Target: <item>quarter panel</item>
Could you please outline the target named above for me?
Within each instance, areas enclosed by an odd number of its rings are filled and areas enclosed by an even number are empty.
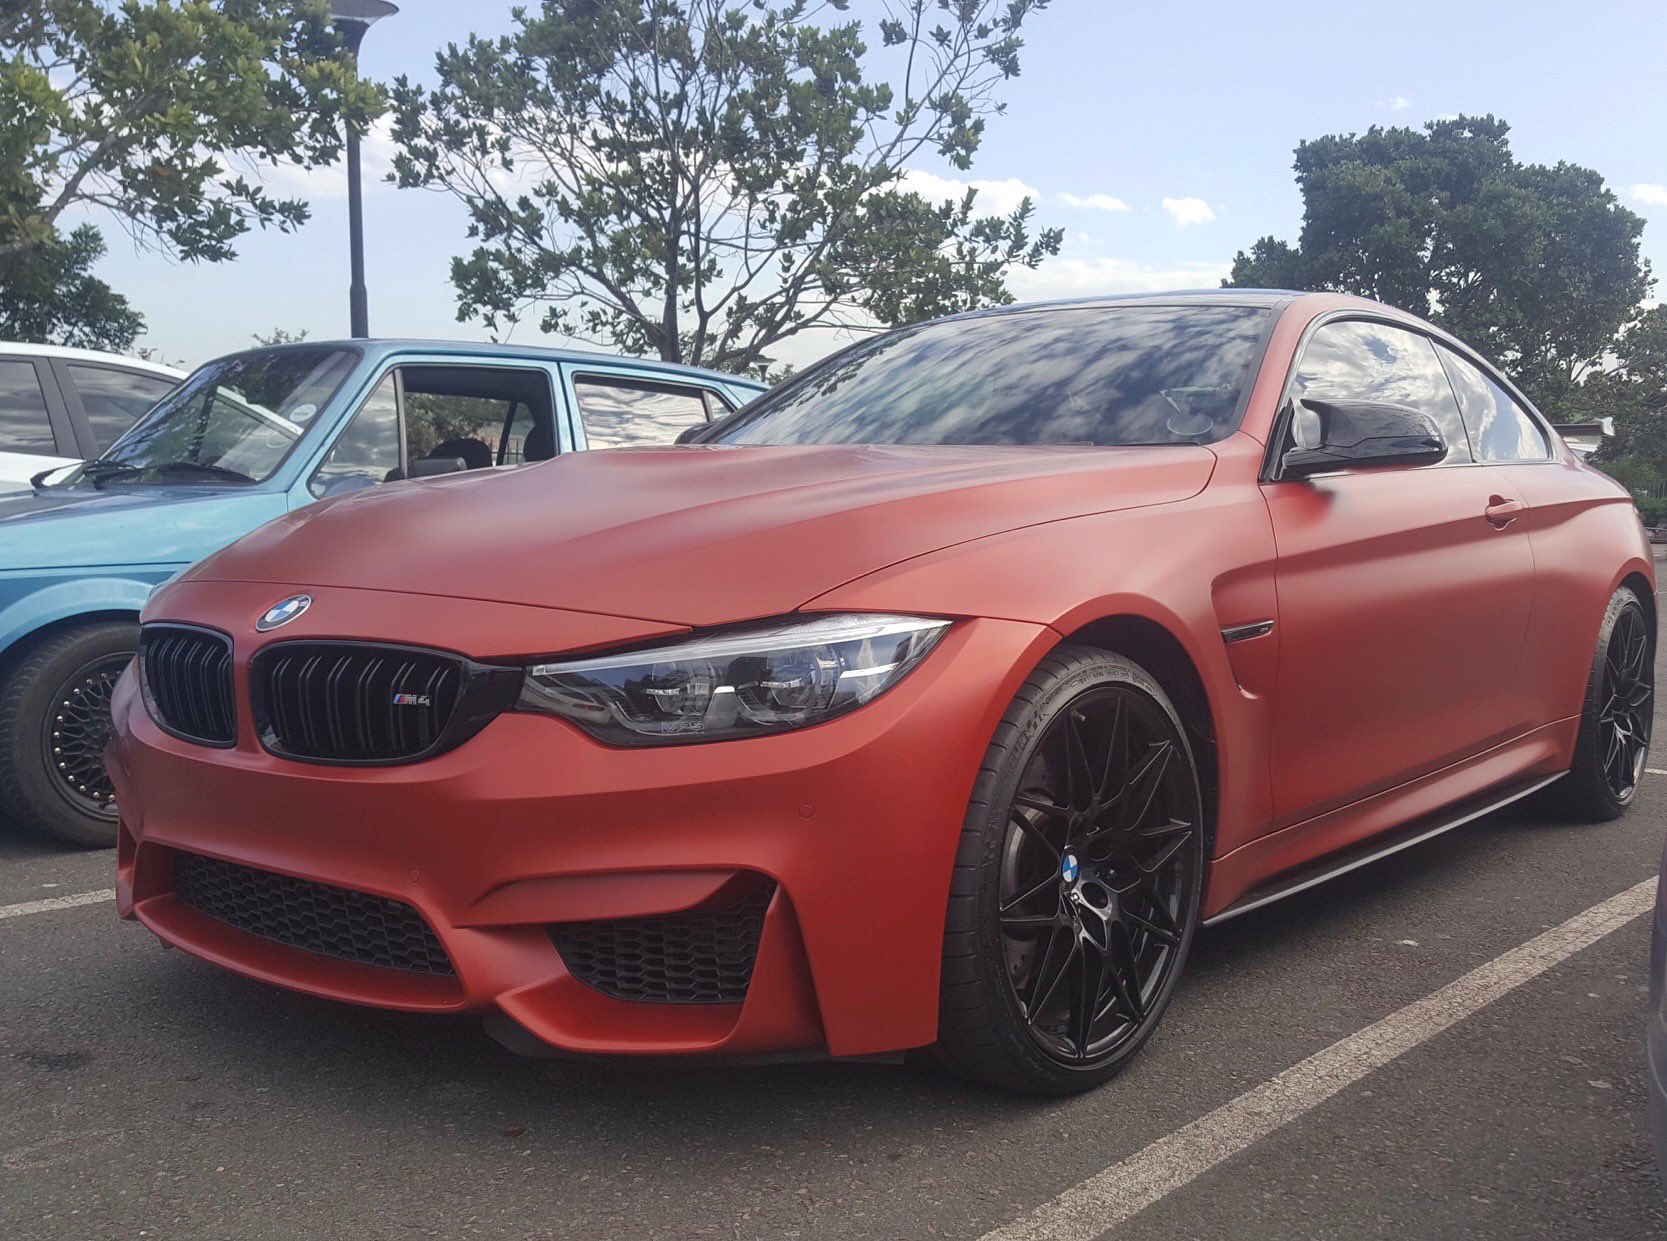
[[[1567,718],[1581,711],[1599,626],[1614,588],[1628,575],[1639,572],[1655,589],[1654,558],[1628,493],[1613,479],[1570,457],[1555,462],[1493,467],[1507,471],[1528,504],[1521,520],[1527,531],[1536,566],[1536,599],[1526,638],[1521,669],[1541,721]]]

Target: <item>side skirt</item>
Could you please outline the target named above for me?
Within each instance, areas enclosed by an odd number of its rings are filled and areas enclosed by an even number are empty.
[[[1213,926],[1326,882],[1438,836],[1528,796],[1562,778],[1564,772],[1552,776],[1487,791],[1385,833],[1375,835],[1353,847],[1325,857],[1279,877],[1248,892],[1233,903],[1202,921],[1201,926]]]

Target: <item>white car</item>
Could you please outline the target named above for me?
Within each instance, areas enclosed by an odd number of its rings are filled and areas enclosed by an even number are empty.
[[[99,351],[0,341],[0,491],[22,490],[36,474],[96,457],[185,376],[175,368]]]

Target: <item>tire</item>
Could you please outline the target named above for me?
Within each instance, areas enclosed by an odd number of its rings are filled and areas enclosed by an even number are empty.
[[[1205,823],[1195,760],[1179,715],[1154,678],[1125,658],[1098,649],[1065,646],[1045,658],[1020,689],[996,731],[977,777],[959,843],[948,903],[935,1060],[958,1076],[990,1086],[1032,1095],[1061,1096],[1088,1090],[1110,1078],[1151,1036],[1169,1003],[1197,928],[1205,862]]]
[[[1602,822],[1620,817],[1635,799],[1647,757],[1653,721],[1653,686],[1655,635],[1643,603],[1631,588],[1622,586],[1612,596],[1602,622],[1592,660],[1572,765],[1567,775],[1547,789],[1541,804],[1550,812],[1582,822]]]
[[[131,622],[111,621],[83,625],[54,633],[26,648],[8,670],[0,694],[0,806],[8,819],[33,834],[79,846],[109,848],[116,844],[116,811],[101,757],[109,729],[109,691],[137,648],[138,626]]]

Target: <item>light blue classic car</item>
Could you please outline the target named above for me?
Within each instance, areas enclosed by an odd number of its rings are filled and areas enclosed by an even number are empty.
[[[268,520],[313,500],[383,483],[468,469],[516,466],[583,449],[671,441],[682,432],[734,410],[764,390],[756,381],[691,368],[576,352],[459,343],[382,340],[293,344],[226,356],[200,368],[98,458],[23,493],[0,498],[0,815],[23,827],[76,843],[107,846],[115,840],[115,805],[102,762],[112,687],[135,650],[138,611],[155,585]]]

